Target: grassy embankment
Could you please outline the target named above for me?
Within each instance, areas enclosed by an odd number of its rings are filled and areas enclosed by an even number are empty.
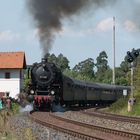
[[[105,111],[117,114],[131,116],[140,116],[140,93],[135,93],[134,96],[136,98],[136,102],[132,107],[132,111],[130,112],[128,112],[128,101],[130,97],[122,98],[120,99],[109,107],[109,108],[104,109],[104,111]]]

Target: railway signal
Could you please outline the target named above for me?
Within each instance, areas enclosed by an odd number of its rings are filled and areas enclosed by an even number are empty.
[[[129,99],[128,104],[128,112],[132,111],[132,107],[134,103],[133,101],[132,103],[132,99],[135,99],[133,93],[133,87],[134,89],[133,85],[134,87],[133,82],[133,75],[134,71],[133,62],[139,55],[139,51],[137,50],[132,50],[132,52],[128,51],[127,54],[127,61],[130,63],[131,67],[131,97],[133,97]]]
[[[139,51],[137,50],[133,50],[132,52],[128,51],[127,54],[127,60],[130,64],[131,63],[139,56]]]
[[[134,60],[132,55],[130,51],[128,51],[127,54],[127,61],[130,63],[134,61],[132,60]]]

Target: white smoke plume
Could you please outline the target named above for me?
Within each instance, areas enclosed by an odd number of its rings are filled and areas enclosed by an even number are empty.
[[[33,110],[33,105],[31,104],[29,104],[24,107],[20,107],[20,112],[29,112]]]

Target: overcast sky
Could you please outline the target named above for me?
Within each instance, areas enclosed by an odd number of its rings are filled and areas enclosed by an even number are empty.
[[[113,48],[113,35],[112,37],[113,15],[116,19],[116,66],[119,66],[121,62],[122,62],[127,51],[131,51],[132,48],[140,48],[140,29],[139,31],[140,24],[139,20],[140,18],[140,14],[139,10],[140,4],[140,0],[124,0],[121,2],[119,0],[113,5],[95,10],[93,14],[92,9],[90,9],[86,14],[75,17],[70,19],[64,19],[63,24],[62,31],[57,34],[52,45],[52,49],[51,49],[50,53],[57,55],[61,53],[68,58],[70,62],[70,66],[72,67],[79,62],[91,57],[96,61],[96,57],[98,56],[101,51],[106,51],[107,55],[109,56],[108,60],[111,67],[113,64],[112,56]],[[0,51],[25,51],[27,64],[31,64],[37,61],[39,62],[43,54],[43,50],[39,42],[39,39],[37,34],[37,30],[29,14],[24,0],[13,0],[15,1],[7,0],[1,0],[0,9],[0,15],[1,19],[0,22]]]

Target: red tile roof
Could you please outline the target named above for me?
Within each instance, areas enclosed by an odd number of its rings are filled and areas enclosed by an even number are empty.
[[[26,63],[25,56],[24,52],[0,52],[0,69],[10,68],[10,69],[14,68],[23,69],[21,68],[26,68]]]

